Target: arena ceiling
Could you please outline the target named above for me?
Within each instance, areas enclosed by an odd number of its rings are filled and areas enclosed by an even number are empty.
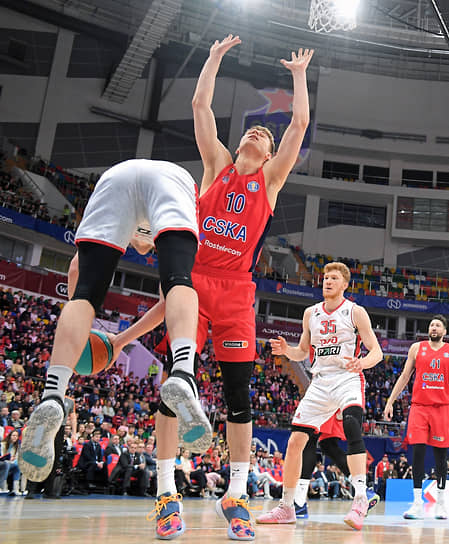
[[[181,9],[171,24],[161,43],[183,45],[187,51],[194,48],[204,53],[214,39],[222,37],[229,32],[240,35],[243,41],[242,46],[230,54],[238,56],[239,64],[246,67],[259,63],[278,69],[278,60],[290,50],[303,46],[316,48],[317,65],[419,79],[449,80],[449,46],[444,37],[430,0],[360,0],[358,25],[355,31],[320,34],[310,31],[307,25],[310,0],[183,0]],[[35,11],[39,14],[39,6],[60,15],[61,19],[73,18],[127,36],[130,42],[149,9],[156,0],[0,0],[0,5],[11,5],[12,9]]]

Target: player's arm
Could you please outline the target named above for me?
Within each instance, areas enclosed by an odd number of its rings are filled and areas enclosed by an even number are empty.
[[[134,324],[128,328],[116,335],[108,333],[108,336],[113,346],[113,360],[115,361],[123,348],[123,347],[143,335],[152,330],[163,322],[165,314],[165,299],[160,289],[160,300],[151,308]]]
[[[298,54],[292,51],[292,56],[290,62],[282,58],[281,63],[291,72],[293,79],[293,91],[292,116],[290,124],[285,131],[278,148],[278,152],[271,160],[267,161],[263,169],[267,185],[267,189],[270,193],[270,189],[277,194],[284,184],[289,174],[297,160],[303,139],[310,120],[309,103],[306,74],[306,70],[313,55],[314,51],[307,49],[305,50],[299,49]]]
[[[372,329],[370,317],[364,308],[354,304],[353,313],[353,319],[354,325],[357,329],[363,344],[368,351],[368,352],[364,357],[360,358],[359,357],[347,358],[346,370],[357,373],[365,369],[371,368],[378,364],[383,358],[383,354],[379,344],[377,338]]]
[[[196,87],[192,102],[195,138],[203,162],[204,172],[201,187],[201,195],[205,192],[213,182],[220,171],[228,164],[232,163],[232,156],[225,146],[218,140],[215,117],[212,108],[212,102],[214,93],[216,77],[223,57],[228,50],[241,42],[238,36],[228,35],[222,42],[217,41],[211,46],[209,56],[201,71]]]
[[[288,345],[285,339],[279,336],[278,339],[270,339],[270,343],[272,348],[272,353],[275,355],[284,355],[290,359],[296,361],[303,361],[309,356],[310,340],[310,335],[309,322],[311,310],[310,308],[305,310],[303,318],[303,331],[298,345],[295,347]]]
[[[395,384],[388,400],[385,407],[384,412],[385,419],[390,420],[393,415],[393,405],[395,401],[404,388],[408,383],[413,372],[415,368],[416,358],[419,348],[419,343],[414,343],[410,348],[408,354],[407,359],[402,372]]]

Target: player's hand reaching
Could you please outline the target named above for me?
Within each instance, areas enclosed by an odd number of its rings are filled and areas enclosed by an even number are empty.
[[[216,40],[210,49],[210,56],[216,56],[221,58],[233,47],[241,43],[239,36],[234,36],[230,34],[221,41]]]
[[[392,419],[393,415],[393,406],[388,400],[384,410],[384,416],[385,420],[389,421]]]
[[[344,357],[347,361],[345,368],[350,372],[356,373],[360,373],[363,369],[362,359],[361,359],[357,357]]]
[[[307,68],[314,53],[314,49],[305,49],[304,52],[301,47],[296,54],[295,50],[292,52],[292,56],[290,61],[283,59],[279,60],[284,66],[286,68],[292,72],[299,71],[305,71]]]
[[[286,341],[283,337],[279,336],[278,335],[278,339],[271,339],[269,340],[271,345],[273,355],[286,355],[287,353],[288,345]]]

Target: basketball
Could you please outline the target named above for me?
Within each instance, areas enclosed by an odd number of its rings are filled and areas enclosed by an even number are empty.
[[[113,353],[113,348],[111,343],[106,334],[100,331],[92,329],[90,332],[88,341],[75,368],[75,372],[81,375],[88,375],[97,374],[102,371],[108,369],[111,365]]]

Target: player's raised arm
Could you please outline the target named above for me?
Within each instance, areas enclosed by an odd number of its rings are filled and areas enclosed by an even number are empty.
[[[373,332],[369,315],[363,307],[356,305],[354,305],[353,318],[354,324],[357,329],[361,339],[365,347],[368,351],[367,355],[361,358],[356,358],[350,359],[346,366],[346,369],[352,372],[359,372],[365,369],[371,368],[378,364],[383,358],[383,354],[376,336]]]
[[[297,347],[289,346],[284,338],[280,337],[277,339],[270,339],[270,343],[272,347],[272,353],[275,355],[285,355],[290,359],[296,361],[303,361],[309,356],[310,338],[309,319],[311,310],[309,308],[305,310],[303,318],[303,331]]]
[[[395,401],[404,388],[408,383],[413,372],[415,368],[416,357],[418,352],[419,346],[419,342],[412,344],[409,350],[407,359],[402,372],[399,377],[395,384],[388,400],[385,407],[384,412],[385,419],[390,420],[393,415],[393,406]]]
[[[205,190],[214,180],[216,176],[226,165],[232,162],[232,156],[225,146],[218,140],[215,118],[212,108],[212,103],[215,86],[216,76],[223,57],[228,50],[241,42],[238,36],[230,35],[220,42],[218,40],[211,46],[209,56],[201,71],[196,87],[192,102],[194,121],[195,138],[203,162],[204,172],[201,189]]]
[[[297,54],[293,50],[290,61],[283,59],[280,62],[292,73],[294,95],[293,93],[292,116],[291,121],[285,132],[279,145],[278,151],[274,158],[268,161],[264,167],[264,173],[269,187],[279,191],[282,187],[286,180],[297,159],[310,118],[306,71],[314,52],[313,50],[305,49],[300,48]]]

